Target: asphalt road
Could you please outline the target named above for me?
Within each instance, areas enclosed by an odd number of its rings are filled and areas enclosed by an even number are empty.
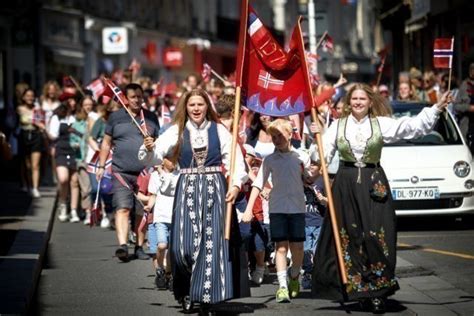
[[[461,219],[452,217],[433,217],[399,218],[398,223],[398,256],[408,261],[417,266],[421,267],[420,272],[422,274],[432,273],[442,279],[474,296],[474,217],[470,216]]]

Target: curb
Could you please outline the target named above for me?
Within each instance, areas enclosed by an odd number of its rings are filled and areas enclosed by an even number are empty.
[[[42,269],[42,265],[46,254],[54,220],[54,204],[56,196],[56,188],[42,188],[42,198],[38,199],[33,199],[25,216],[21,218],[22,221],[15,238],[6,256],[0,257],[0,300],[0,314],[27,314],[33,302],[38,282]]]

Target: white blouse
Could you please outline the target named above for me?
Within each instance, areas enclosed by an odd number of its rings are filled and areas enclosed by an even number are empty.
[[[434,106],[426,107],[415,117],[403,117],[396,119],[389,117],[377,117],[384,143],[393,143],[403,139],[413,139],[428,133],[434,126],[441,112]],[[354,155],[357,160],[362,159],[366,147],[367,141],[371,136],[372,132],[369,116],[365,116],[362,120],[358,121],[351,113],[348,117],[345,133],[345,136],[351,147]],[[326,161],[331,161],[337,149],[337,139],[338,121],[336,121],[322,134],[324,153],[326,157]],[[319,155],[313,146],[313,159],[318,160]]]
[[[147,151],[143,144],[140,148],[138,154],[138,159],[148,166],[160,165],[164,158],[171,154],[179,139],[178,130],[178,125],[173,125],[165,131],[155,142],[153,151]],[[199,127],[188,119],[186,126],[190,132],[191,145],[195,148],[199,148],[208,144],[208,135],[207,131],[212,123],[206,120]],[[220,149],[222,157],[222,161],[226,170],[230,171],[230,157],[232,140],[232,136],[228,130],[221,124],[217,124],[217,131],[220,143]],[[240,188],[242,184],[246,182],[248,177],[246,172],[242,153],[239,146],[236,146],[235,172],[234,172],[232,185],[237,186]]]

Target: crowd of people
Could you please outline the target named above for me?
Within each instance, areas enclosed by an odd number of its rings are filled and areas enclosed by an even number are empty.
[[[342,75],[335,84],[325,83],[314,89],[318,122],[311,123],[310,113],[278,118],[251,112],[241,107],[234,167],[231,162],[235,91],[231,83],[213,79],[209,82],[200,82],[200,75],[191,74],[179,85],[152,84],[146,77],[118,83],[128,102],[127,109],[106,95],[96,98],[88,91],[66,80],[62,88],[54,81],[47,82],[40,97],[36,98],[35,91],[26,85],[17,85],[18,130],[10,136],[18,140],[18,153],[22,158],[21,187],[35,198],[40,198],[40,170],[50,170],[58,190],[57,217],[60,222],[79,222],[116,230],[118,245],[114,255],[126,263],[133,259],[152,260],[157,289],[170,289],[185,311],[190,311],[197,302],[203,309],[232,298],[250,296],[249,283],[262,284],[271,270],[276,272],[278,283],[275,296],[277,302],[290,302],[302,289],[311,289],[314,297],[359,301],[364,309],[377,313],[385,312],[384,300],[399,288],[395,275],[396,245],[395,215],[387,179],[379,162],[383,144],[420,136],[430,131],[445,107],[455,115],[472,150],[474,139],[474,64],[470,65],[468,78],[459,87],[453,82],[447,91],[446,75],[412,69],[399,75],[398,95],[393,99],[387,86],[372,87],[366,84],[348,83]],[[431,104],[413,118],[391,119],[391,99],[403,101],[425,101]],[[332,192],[338,222],[345,270],[339,271],[335,252],[333,230],[328,213],[328,189]],[[228,241],[224,236],[226,209],[228,203],[233,204],[231,237]],[[325,187],[320,169],[327,162],[332,187]],[[320,157],[314,136],[321,132],[325,157]],[[346,273],[348,284],[342,284],[340,273]],[[232,169],[231,184],[225,180]],[[135,247],[131,255],[128,246],[133,243]]]

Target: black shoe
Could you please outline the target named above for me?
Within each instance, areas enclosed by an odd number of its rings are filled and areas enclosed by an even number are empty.
[[[146,260],[150,259],[150,256],[144,252],[143,248],[141,247],[136,247],[135,250],[135,257],[138,259],[142,260]]]
[[[127,262],[129,261],[128,252],[128,247],[126,244],[122,244],[116,251],[115,254],[118,259],[123,262]]]
[[[166,289],[166,283],[165,272],[163,268],[157,268],[156,271],[155,283],[157,287],[157,289],[162,290]]]
[[[371,301],[372,308],[371,309],[372,313],[377,314],[381,314],[385,313],[386,309],[385,308],[385,303],[383,298],[372,298]]]
[[[173,278],[171,273],[167,272],[165,276],[166,282],[166,287],[169,291],[173,291]]]
[[[184,312],[187,313],[191,312],[191,311],[193,308],[193,303],[191,301],[189,296],[185,296],[185,297],[181,299],[181,304]]]

